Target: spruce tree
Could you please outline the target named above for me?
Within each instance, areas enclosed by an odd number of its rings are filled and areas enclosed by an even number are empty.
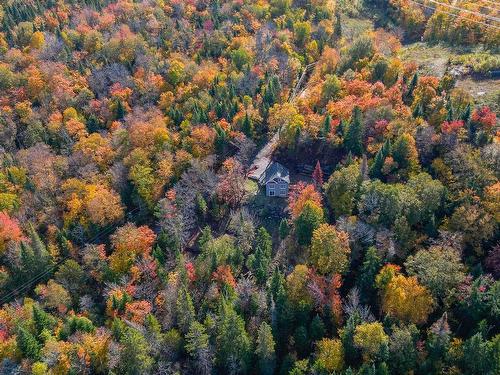
[[[370,169],[370,176],[373,178],[377,178],[381,179],[383,177],[382,172],[382,168],[384,164],[386,157],[390,155],[391,151],[391,144],[389,139],[387,139],[384,143],[380,150],[378,151],[376,155],[373,163]]]
[[[258,360],[258,364],[259,374],[266,375],[273,375],[276,364],[275,345],[274,339],[271,328],[266,322],[262,322],[259,328],[258,333],[255,352],[257,356]]]
[[[24,328],[20,327],[17,334],[16,338],[17,346],[23,355],[23,356],[31,359],[35,361],[40,358],[40,353],[41,347],[34,335]]]
[[[246,113],[242,124],[242,130],[245,135],[250,138],[253,138],[254,132],[254,128],[253,123],[248,114],[249,113]]]
[[[379,271],[382,265],[382,261],[377,252],[376,248],[372,246],[367,249],[364,260],[360,270],[359,283],[358,285],[361,292],[361,295],[364,302],[369,302],[370,298],[374,295],[375,291],[375,278]]]
[[[348,126],[346,134],[344,138],[344,146],[348,152],[352,152],[354,155],[361,156],[364,150],[363,146],[364,126],[362,120],[362,115],[360,107],[355,107],[350,125]]]

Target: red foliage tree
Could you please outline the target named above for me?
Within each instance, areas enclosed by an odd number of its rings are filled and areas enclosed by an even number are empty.
[[[315,168],[313,172],[312,177],[316,185],[317,190],[321,189],[322,186],[324,182],[323,179],[323,173],[319,160],[318,160],[316,164]]]

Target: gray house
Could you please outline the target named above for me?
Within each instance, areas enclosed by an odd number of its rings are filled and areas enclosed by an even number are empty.
[[[259,179],[259,184],[266,187],[266,196],[273,197],[287,197],[289,188],[290,181],[289,170],[282,165],[276,162],[271,162],[266,169]]]

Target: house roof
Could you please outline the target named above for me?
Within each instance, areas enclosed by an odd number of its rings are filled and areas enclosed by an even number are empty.
[[[290,182],[289,170],[278,162],[271,162],[266,169],[260,178],[259,183],[263,185],[277,178],[284,180],[288,183]]]

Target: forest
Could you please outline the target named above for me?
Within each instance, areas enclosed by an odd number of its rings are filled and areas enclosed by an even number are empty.
[[[174,375],[499,375],[500,363],[500,2],[487,0],[0,0],[0,374],[65,375],[87,374]],[[287,197],[266,196],[266,188],[250,178],[258,152],[273,145],[271,158],[290,172]]]

